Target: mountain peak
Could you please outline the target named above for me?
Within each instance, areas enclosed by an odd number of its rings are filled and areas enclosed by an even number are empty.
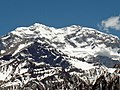
[[[111,35],[106,34],[91,28],[84,27],[76,25],[72,25],[68,27],[60,28],[57,29],[53,27],[49,27],[42,24],[36,23],[35,24],[28,27],[20,27],[15,29],[15,30],[4,36],[0,38],[0,82],[0,90],[5,90],[3,89],[9,90],[10,88],[14,89],[17,88],[16,90],[22,89],[23,90],[29,89],[34,90],[38,89],[39,90],[44,90],[48,89],[57,90],[62,90],[66,89],[73,90],[74,87],[77,90],[87,90],[87,89],[91,90],[102,89],[100,90],[107,88],[108,90],[111,88],[119,89],[118,85],[120,73],[119,64],[120,66],[120,40],[117,38]]]
[[[45,38],[46,41],[50,43],[54,47],[64,51],[65,54],[68,54],[72,56],[80,57],[84,58],[88,56],[93,56],[93,57],[97,55],[106,56],[113,59],[118,60],[120,60],[120,55],[119,53],[120,49],[119,49],[120,47],[119,42],[120,44],[120,40],[114,36],[106,34],[96,30],[96,29],[84,27],[76,25],[70,25],[72,26],[57,29],[55,28],[46,26],[42,24],[36,23],[35,24],[28,27],[20,27],[11,32],[10,33],[9,35],[2,38],[3,41],[5,41],[4,44],[6,44],[6,40],[10,38],[15,43],[19,43],[24,40],[26,41],[33,40],[37,38]],[[16,40],[14,39],[11,38],[16,38]]]

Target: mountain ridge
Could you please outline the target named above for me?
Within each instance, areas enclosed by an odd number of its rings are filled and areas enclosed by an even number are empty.
[[[1,52],[0,57],[0,75],[5,78],[0,79],[1,81],[0,86],[0,90],[9,89],[13,90],[13,88],[18,88],[15,90],[18,90],[22,88],[23,90],[30,89],[38,89],[45,90],[48,88],[51,90],[58,90],[56,89],[67,90],[65,89],[73,90],[73,88],[77,90],[81,89],[82,90],[86,90],[88,87],[88,90],[105,89],[109,89],[110,87],[114,88],[111,90],[116,90],[115,88],[119,89],[120,67],[119,68],[120,60],[120,40],[118,37],[111,35],[106,34],[91,28],[84,27],[75,25],[68,27],[56,29],[57,28],[50,27],[40,24],[37,23],[29,27],[21,27],[1,37],[0,42],[0,48]],[[35,87],[31,87],[32,83]],[[75,82],[79,82],[76,85]],[[101,85],[101,82],[103,86],[99,86]],[[13,85],[11,84],[14,83]]]

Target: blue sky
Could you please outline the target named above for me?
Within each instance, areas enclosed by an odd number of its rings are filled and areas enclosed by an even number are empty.
[[[117,23],[118,26],[116,27],[119,27],[120,23],[120,22],[119,18],[114,26],[109,25],[107,21],[109,21],[109,18],[114,17],[119,17],[120,13],[120,0],[0,0],[0,35],[3,35],[13,30],[17,27],[24,26],[28,26],[33,24],[36,22],[41,23],[46,25],[51,26],[58,28],[68,26],[74,24],[90,27],[94,28],[99,29],[98,24],[103,28],[101,29],[106,29],[107,26],[107,30],[101,30],[105,32],[108,31],[111,33],[120,37],[120,28],[115,28]],[[113,20],[110,21],[114,24]]]

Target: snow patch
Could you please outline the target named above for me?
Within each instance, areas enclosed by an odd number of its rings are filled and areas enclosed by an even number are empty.
[[[94,64],[90,64],[86,62],[84,62],[77,60],[73,59],[75,60],[70,60],[69,62],[75,67],[83,70],[87,70],[97,67],[92,65]]]
[[[12,55],[13,56],[19,52],[20,52],[20,50],[24,48],[33,43],[34,42],[29,42],[31,43],[24,44],[20,44],[17,49]]]

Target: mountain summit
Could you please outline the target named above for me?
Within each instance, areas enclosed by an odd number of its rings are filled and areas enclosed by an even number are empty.
[[[92,90],[119,90],[120,88],[120,81],[119,83],[120,77],[120,39],[116,36],[106,34],[96,30],[92,28],[90,28],[74,25],[67,27],[57,29],[53,27],[49,27],[38,23],[35,23],[35,24],[29,27],[20,27],[9,33],[5,35],[0,38],[0,90],[36,90]]]

